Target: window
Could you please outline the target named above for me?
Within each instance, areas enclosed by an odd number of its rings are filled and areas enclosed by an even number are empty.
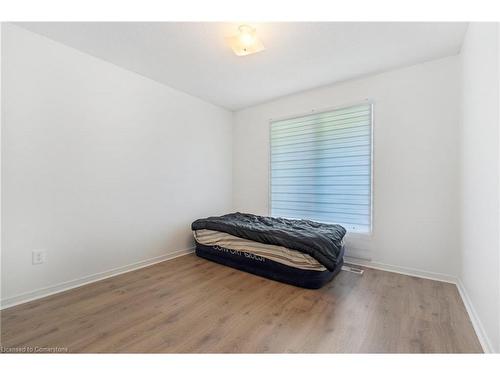
[[[271,122],[270,138],[271,142],[271,216],[307,219],[323,222],[342,224],[348,231],[361,232],[371,232],[371,214],[372,128],[372,104],[364,104],[344,108]]]

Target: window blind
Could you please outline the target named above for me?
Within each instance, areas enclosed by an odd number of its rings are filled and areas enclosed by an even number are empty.
[[[271,122],[270,136],[271,146],[271,216],[307,219],[321,222],[342,224],[348,230],[358,232],[371,232],[371,222],[372,120],[372,104],[363,104],[335,110]]]

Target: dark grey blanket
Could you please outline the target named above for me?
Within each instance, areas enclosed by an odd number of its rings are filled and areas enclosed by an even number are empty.
[[[335,268],[346,231],[344,227],[334,224],[326,224],[305,220],[294,220],[281,218],[265,217],[237,212],[221,216],[195,220],[192,224],[192,230],[198,230],[205,229],[223,232],[242,238],[266,244],[282,246],[308,254],[331,271]]]

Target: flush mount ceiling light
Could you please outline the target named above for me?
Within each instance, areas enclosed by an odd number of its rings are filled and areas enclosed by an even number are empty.
[[[240,25],[238,29],[239,34],[235,36],[227,38],[230,45],[234,53],[238,56],[243,56],[259,52],[265,49],[265,48],[261,41],[257,38],[255,29],[248,25]]]

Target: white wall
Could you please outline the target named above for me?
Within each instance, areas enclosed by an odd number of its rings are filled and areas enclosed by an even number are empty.
[[[500,295],[499,212],[499,92],[498,25],[491,23],[471,23],[466,34],[460,57],[461,63],[462,93],[461,160],[461,255],[462,261],[460,275],[461,283],[474,309],[473,313],[480,323],[479,332],[493,350],[500,351]]]
[[[2,300],[10,300],[21,294],[192,247],[190,224],[197,217],[225,213],[231,209],[231,177],[232,163],[231,136],[232,113],[115,66],[12,25],[4,24],[2,54],[3,83],[2,90],[4,115],[2,147],[2,212],[3,232],[2,255]],[[32,249],[46,249],[49,257],[44,265],[31,265]]]
[[[347,252],[352,255],[369,256],[375,262],[406,268],[426,271],[429,276],[444,277],[458,273],[458,168],[458,58],[455,56],[373,76],[301,93],[237,112],[233,134],[233,175],[234,209],[263,215],[268,213],[269,141],[269,119],[303,113],[310,110],[355,103],[367,98],[374,100],[374,182],[373,198],[374,212],[372,237],[363,239],[350,239]]]

